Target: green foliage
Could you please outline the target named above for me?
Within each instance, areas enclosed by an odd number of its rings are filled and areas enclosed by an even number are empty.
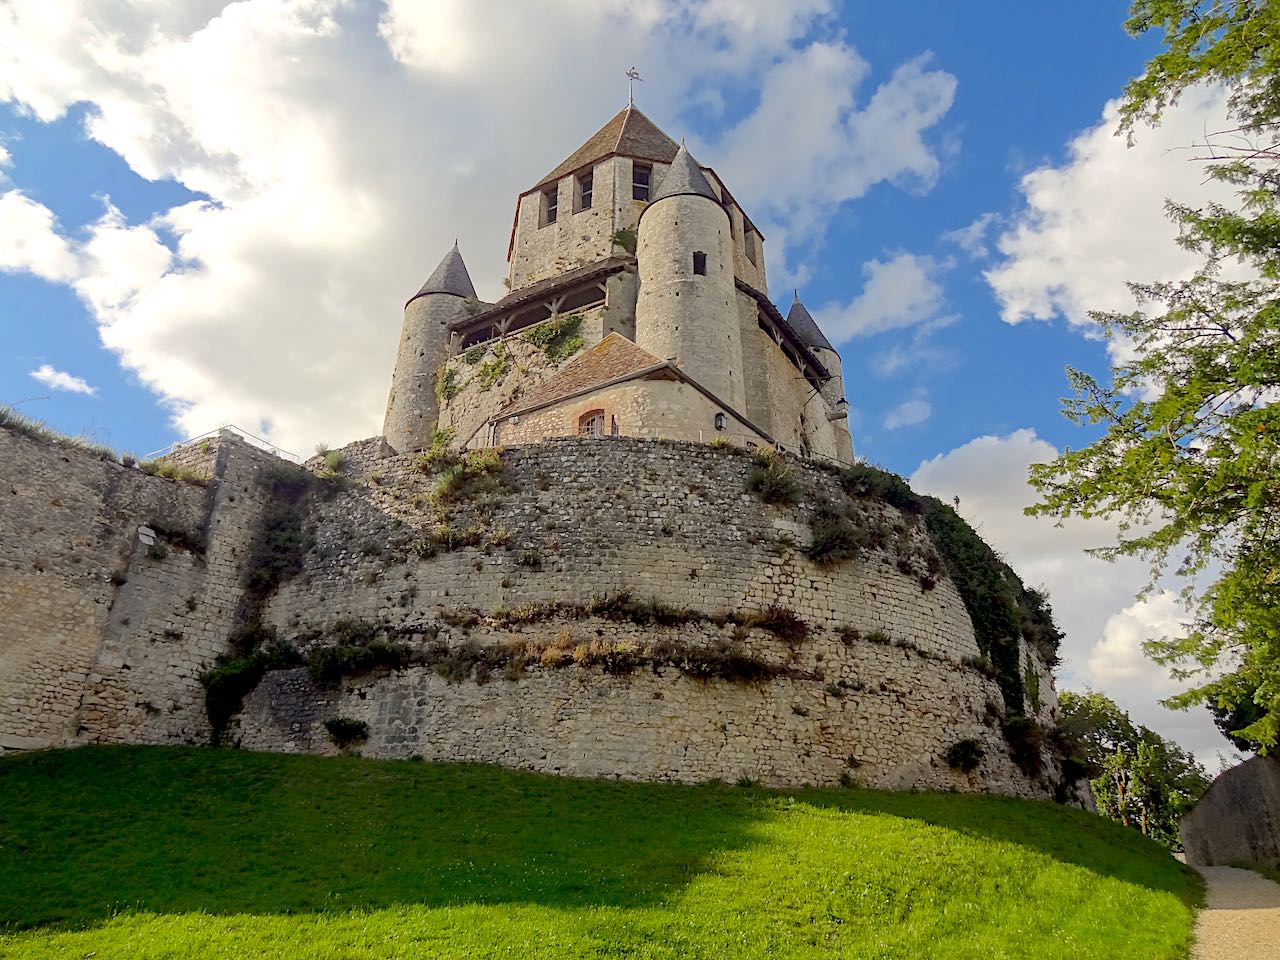
[[[435,394],[438,402],[444,404],[456,397],[461,391],[462,387],[458,371],[446,362],[441,365],[438,372],[435,387]]]
[[[761,612],[738,617],[731,620],[748,629],[756,628],[766,630],[782,640],[794,644],[804,641],[809,635],[810,629],[807,623],[792,611],[775,603]]]
[[[480,392],[486,392],[502,381],[507,372],[509,363],[505,345],[500,341],[491,347],[493,356],[481,363],[474,379]]]
[[[1029,776],[1036,777],[1042,772],[1043,766],[1042,748],[1045,742],[1045,730],[1034,721],[1021,715],[1014,715],[1006,718],[1001,726],[1002,732],[1009,746],[1010,756],[1016,765]]]
[[[212,743],[218,743],[228,723],[242,708],[244,698],[255,689],[268,670],[284,669],[301,665],[302,659],[294,647],[276,639],[274,629],[255,627],[232,638],[233,653],[219,657],[213,667],[201,675],[200,680],[205,689],[206,712],[212,729]]]
[[[616,246],[620,247],[633,256],[636,254],[638,237],[635,229],[630,227],[617,230],[611,237],[611,242]]]
[[[461,359],[467,364],[473,366],[481,360],[488,351],[488,344],[478,344],[466,350],[461,355]]]
[[[1030,476],[1042,499],[1028,512],[1055,517],[1117,517],[1121,524],[1117,544],[1096,551],[1105,557],[1136,556],[1151,562],[1153,582],[1169,568],[1184,579],[1190,621],[1186,634],[1149,642],[1147,653],[1196,685],[1166,702],[1181,709],[1201,702],[1250,721],[1235,733],[1265,750],[1280,744],[1280,482],[1280,311],[1280,148],[1280,17],[1274,4],[1244,0],[1134,0],[1127,27],[1135,33],[1164,30],[1164,48],[1127,88],[1121,114],[1131,137],[1138,122],[1155,122],[1189,85],[1212,80],[1229,88],[1232,128],[1208,135],[1199,161],[1206,163],[1206,176],[1237,188],[1236,202],[1196,209],[1172,201],[1167,208],[1178,229],[1178,245],[1203,257],[1203,264],[1188,281],[1131,283],[1141,309],[1132,313],[1093,313],[1106,336],[1123,345],[1126,359],[1113,367],[1108,385],[1079,370],[1067,370],[1074,395],[1063,406],[1067,418],[1105,433],[1080,450],[1068,450],[1050,463],[1034,465]],[[1242,266],[1249,280],[1221,280],[1222,265]]]
[[[1174,851],[1181,850],[1177,821],[1193,806],[1207,788],[1210,780],[1192,755],[1150,729],[1133,723],[1129,715],[1103,694],[1091,691],[1081,694],[1064,690],[1059,699],[1060,736],[1068,742],[1070,751],[1079,757],[1083,775],[1090,777],[1100,813],[1138,830]]]
[[[871,544],[871,536],[864,530],[855,526],[844,514],[829,507],[822,507],[817,510],[811,523],[811,541],[805,554],[820,566],[830,566],[860,557]]]
[[[585,342],[580,334],[581,318],[579,314],[571,314],[552,319],[536,325],[522,334],[522,339],[543,350],[550,361],[558,365],[582,348]]]
[[[747,490],[759,496],[765,503],[777,505],[792,505],[799,501],[801,491],[801,487],[794,474],[794,470],[784,454],[769,447],[755,452],[752,456],[754,464],[748,473]]]
[[[324,453],[323,460],[325,469],[334,474],[341,472],[347,461],[345,453],[340,450],[331,450]]]
[[[246,566],[246,588],[258,598],[266,597],[284,581],[301,570],[305,553],[310,546],[310,537],[304,528],[306,500],[313,483],[312,475],[304,470],[284,464],[274,464],[263,468],[257,480],[267,496],[259,528],[254,539]]]
[[[137,463],[137,469],[146,475],[186,482],[201,486],[207,485],[210,481],[209,476],[193,468],[185,466],[166,460],[145,460]]]
[[[921,514],[924,510],[924,500],[912,491],[906,481],[900,476],[868,464],[855,464],[841,470],[838,475],[841,485],[852,497],[880,499],[908,514]]]
[[[307,659],[308,673],[319,687],[337,688],[345,678],[381,668],[397,669],[409,664],[411,652],[407,646],[389,638],[385,625],[354,619],[336,621],[323,635],[319,644]]]
[[[1039,675],[1033,663],[1029,653],[1025,656],[1024,669],[1024,686],[1027,702],[1033,713],[1039,713],[1042,708],[1042,701],[1040,691],[1040,682]]]
[[[444,504],[463,499],[483,487],[492,488],[492,478],[503,471],[502,449],[496,447],[467,452],[450,464],[440,476],[429,495],[433,503]]]
[[[415,462],[415,467],[424,472],[428,472],[437,465],[446,466],[456,462],[457,456],[448,446],[453,441],[454,433],[453,428],[435,429],[429,448],[420,455]]]
[[[732,957],[736,960],[837,957],[949,958],[1069,956],[1170,960],[1187,955],[1201,886],[1195,874],[1139,835],[1083,811],[1002,797],[839,789],[773,790],[550,777],[481,765],[334,758],[168,747],[92,747],[39,752],[0,759],[0,954],[35,960],[93,956],[100,960],[197,955],[206,960],[264,956],[281,958],[430,956],[439,960],[502,956],[541,960],[570,957]]]
[[[342,749],[364,741],[368,738],[368,724],[364,721],[340,716],[324,720],[323,724],[334,743]]]
[[[137,461],[128,454],[121,458],[111,447],[82,436],[73,437],[61,433],[49,427],[42,422],[25,416],[11,406],[0,404],[0,429],[5,429],[31,439],[84,451],[105,462],[121,462],[126,466],[131,466]],[[189,471],[179,478],[202,484],[206,483],[208,478],[194,471]]]
[[[955,742],[945,751],[944,758],[950,767],[967,773],[975,770],[985,755],[985,750],[980,741],[970,738],[966,738]]]

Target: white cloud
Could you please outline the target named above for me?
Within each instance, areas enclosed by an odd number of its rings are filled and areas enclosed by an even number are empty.
[[[766,5],[739,0],[553,0],[535,5],[473,0],[391,1],[378,13],[344,0],[253,0],[175,4],[152,0],[130,5],[14,0],[0,8],[0,97],[48,122],[76,103],[89,104],[87,131],[147,179],[172,178],[210,199],[170,209],[149,223],[128,223],[113,209],[88,229],[78,270],[69,243],[22,198],[7,200],[30,221],[22,248],[0,238],[0,265],[74,282],[122,363],[172,404],[180,432],[192,435],[229,420],[299,451],[322,439],[335,443],[378,433],[405,300],[457,237],[482,297],[498,298],[513,200],[623,105],[622,65],[638,64],[647,79],[638,92],[642,108],[678,138],[682,110],[760,99],[698,155],[718,168],[770,237],[770,257],[784,256],[788,238],[820,233],[838,205],[885,181],[923,190],[937,177],[938,159],[924,137],[949,108],[956,80],[919,59],[902,65],[861,104],[856,96],[867,65],[825,25],[830,0],[792,0]]]
[[[84,379],[59,370],[48,364],[44,364],[29,373],[32,378],[52,389],[89,395],[97,393],[97,388],[90,385]]]
[[[1156,702],[1180,689],[1164,669],[1142,656],[1141,641],[1176,630],[1179,614],[1175,594],[1159,589],[1144,601],[1133,599],[1147,582],[1148,566],[1131,558],[1108,563],[1083,553],[1086,548],[1114,543],[1115,525],[1101,519],[1070,520],[1057,527],[1052,519],[1025,517],[1023,508],[1035,501],[1035,492],[1027,483],[1028,465],[1056,457],[1056,449],[1027,428],[1002,437],[984,436],[924,462],[911,476],[913,488],[951,503],[953,495],[960,498],[958,510],[1010,564],[1028,586],[1046,586],[1058,624],[1065,632],[1059,688],[1080,689],[1087,685],[1104,692],[1132,714],[1134,719],[1178,741],[1203,759],[1228,748],[1203,708],[1182,712],[1168,711]]]
[[[1230,202],[1234,193],[1222,184],[1206,181],[1202,164],[1191,159],[1202,152],[1186,149],[1210,130],[1225,129],[1225,92],[1215,89],[1191,89],[1166,113],[1159,129],[1138,129],[1133,148],[1115,134],[1119,121],[1118,100],[1107,103],[1100,123],[1072,140],[1066,164],[1037,168],[1020,180],[1026,208],[997,240],[1001,260],[984,275],[999,302],[1003,319],[1008,323],[1064,317],[1072,325],[1089,328],[1088,310],[1122,311],[1136,308],[1125,282],[1174,280],[1189,276],[1201,260],[1176,245],[1176,226],[1165,216],[1164,203],[1170,199],[1194,205],[1209,201]]]
[[[870,260],[863,265],[864,284],[862,292],[847,305],[827,304],[815,311],[815,318],[834,343],[843,343],[852,338],[915,326],[939,319],[938,312],[943,304],[943,289],[936,277],[949,266],[930,257],[898,252],[886,260]]]
[[[0,271],[29,272],[44,279],[54,281],[68,281],[78,274],[77,260],[68,242],[58,233],[56,219],[49,209],[16,190],[11,190],[0,194]]]
[[[981,215],[967,226],[943,233],[943,240],[954,244],[972,259],[986,259],[990,254],[988,243],[988,236],[996,220],[996,214],[988,212]]]
[[[932,411],[931,404],[926,400],[917,398],[905,401],[889,410],[884,420],[884,429],[893,430],[922,423],[928,419]]]

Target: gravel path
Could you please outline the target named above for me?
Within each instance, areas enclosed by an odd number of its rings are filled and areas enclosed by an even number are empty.
[[[1252,871],[1222,866],[1195,866],[1207,882],[1207,903],[1197,922],[1194,956],[1197,960],[1280,960],[1280,886]]]

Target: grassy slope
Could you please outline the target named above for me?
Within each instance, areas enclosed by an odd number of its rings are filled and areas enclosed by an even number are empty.
[[[202,749],[115,747],[44,753],[0,761],[0,943],[0,956],[125,958],[192,957],[682,957],[1089,958],[1184,958],[1199,881],[1154,844],[1101,819],[1055,806],[997,798],[839,790],[784,792],[716,786],[682,787],[549,778],[487,767],[263,755]]]

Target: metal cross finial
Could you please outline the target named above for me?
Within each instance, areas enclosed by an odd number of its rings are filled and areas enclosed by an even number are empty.
[[[629,82],[628,87],[628,106],[634,106],[634,82],[639,80],[643,83],[643,79],[639,74],[636,68],[633,65],[625,74],[628,78]]]

